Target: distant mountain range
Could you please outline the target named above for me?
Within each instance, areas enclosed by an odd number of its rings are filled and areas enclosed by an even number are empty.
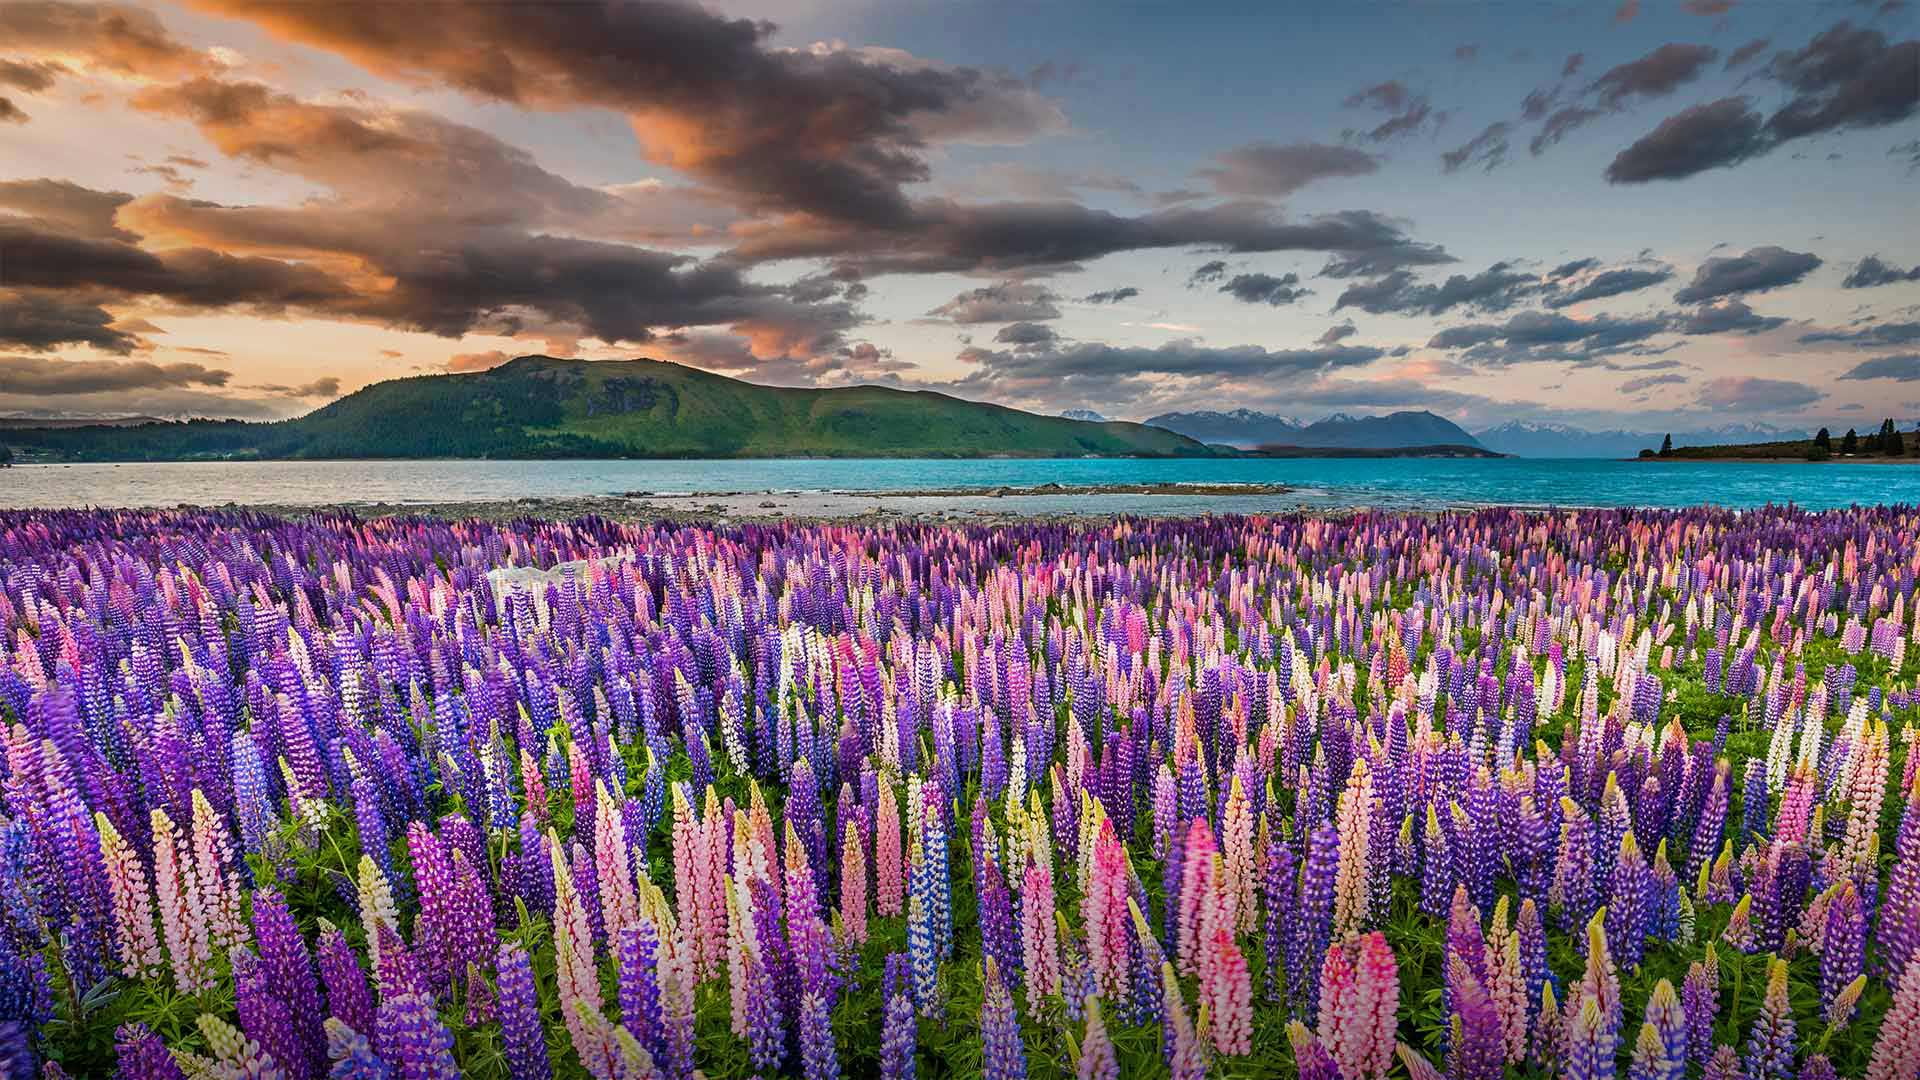
[[[1401,411],[1382,416],[1356,417],[1340,413],[1306,425],[1287,417],[1239,408],[1230,412],[1207,411],[1166,413],[1150,418],[1144,422],[1205,442],[1249,449],[1266,446],[1353,449],[1456,446],[1478,448],[1482,446],[1470,433],[1446,419],[1428,411]]]
[[[1566,425],[1514,421],[1476,433],[1480,444],[1498,452],[1526,457],[1599,458],[1629,458],[1645,448],[1657,449],[1669,433],[1676,446],[1721,446],[1806,438],[1810,433],[1806,429],[1744,424],[1668,432],[1613,430],[1592,431]]]
[[[192,460],[304,458],[855,457],[951,457],[1208,456],[1214,453],[1201,443],[1165,429],[1127,422],[1090,422],[1030,413],[935,393],[870,386],[823,389],[772,388],[652,359],[588,362],[527,355],[485,372],[400,378],[370,385],[301,418],[269,423],[213,420],[0,428],[0,442],[24,460]]]

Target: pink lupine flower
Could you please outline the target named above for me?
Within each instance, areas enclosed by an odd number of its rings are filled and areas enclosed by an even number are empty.
[[[112,901],[115,946],[123,975],[136,979],[163,970],[164,962],[156,930],[155,913],[146,871],[138,853],[118,832],[104,814],[96,812],[94,816]]]
[[[857,823],[849,820],[845,828],[841,859],[840,912],[843,934],[846,941],[857,945],[864,942],[867,936],[867,906],[868,896],[866,860]]]
[[[883,917],[898,917],[903,913],[905,901],[905,883],[902,860],[902,836],[897,797],[890,781],[883,778],[879,784],[879,796],[875,822],[874,856],[876,884],[876,912]]]
[[[1023,875],[1023,889],[1021,901],[1021,937],[1023,957],[1023,973],[1030,1009],[1038,1010],[1045,999],[1061,992],[1061,977],[1054,887],[1052,869],[1048,863],[1029,859]]]
[[[1210,1038],[1217,1052],[1228,1057],[1251,1053],[1252,1022],[1250,970],[1244,957],[1227,928],[1220,927],[1213,930],[1212,949],[1214,956],[1201,989],[1201,1002],[1208,1012]]]
[[[1319,1039],[1340,1066],[1342,1076],[1354,1080],[1383,1077],[1391,1065],[1400,991],[1397,961],[1382,932],[1374,931],[1329,949],[1323,969],[1319,1006]]]
[[[156,807],[151,812],[155,861],[155,885],[162,934],[176,987],[184,994],[196,994],[210,987],[213,951],[209,916],[200,899],[191,850],[183,845],[176,827],[164,810]]]

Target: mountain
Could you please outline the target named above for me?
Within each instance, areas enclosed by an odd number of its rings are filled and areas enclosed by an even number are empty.
[[[1479,447],[1474,437],[1454,423],[1429,411],[1399,411],[1383,416],[1354,417],[1338,414],[1303,427],[1293,438],[1275,441],[1308,447],[1367,449],[1450,446]]]
[[[526,355],[484,372],[404,378],[375,383],[301,418],[269,423],[203,420],[116,427],[0,430],[0,438],[27,460],[150,460],[260,458],[488,458],[878,456],[1204,456],[1213,452],[1198,442],[1161,429],[1125,422],[1090,423],[957,399],[942,394],[871,386],[824,389],[776,388],[649,359],[595,362]]]
[[[1784,439],[1804,439],[1808,433],[1802,429],[1746,424],[1737,424],[1687,431],[1632,431],[1616,429],[1594,431],[1567,425],[1514,421],[1476,433],[1481,444],[1498,452],[1528,457],[1605,458],[1634,457],[1642,448],[1657,448],[1666,435],[1671,434],[1676,446],[1710,446],[1772,442]]]
[[[1290,441],[1301,428],[1298,422],[1288,418],[1242,408],[1230,412],[1210,411],[1174,412],[1157,415],[1143,422],[1148,425],[1176,432],[1202,442],[1248,448]]]
[[[1109,422],[1107,417],[1096,411],[1089,409],[1080,408],[1064,410],[1057,415],[1067,419],[1097,423],[1104,423]]]
[[[50,429],[100,426],[125,427],[162,422],[160,418],[148,416],[99,417],[95,418],[14,416],[10,417],[0,417],[0,430],[27,428]]]

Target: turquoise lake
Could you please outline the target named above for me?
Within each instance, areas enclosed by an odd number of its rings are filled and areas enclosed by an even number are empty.
[[[367,461],[38,465],[0,470],[0,507],[109,507],[241,504],[413,503],[618,495],[633,492],[668,494],[736,492],[896,491],[974,487],[1140,483],[1280,483],[1293,488],[1287,494],[1244,497],[1111,496],[1086,501],[1092,512],[1140,511],[1174,513],[1307,507],[1435,507],[1496,504],[1536,506],[1678,506],[1705,503],[1741,507],[1788,502],[1811,508],[1880,503],[1920,503],[1920,465],[1765,463],[1647,463],[1611,460],[1499,459],[1492,460],[1356,459],[1231,460],[1027,459],[957,460]],[[1076,510],[1076,499],[1060,495],[1033,509],[1051,512]]]

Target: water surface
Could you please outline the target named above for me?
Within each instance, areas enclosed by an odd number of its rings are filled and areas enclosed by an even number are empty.
[[[1114,483],[1280,483],[1292,487],[1285,495],[1198,497],[1171,496],[1031,496],[1034,511],[1149,512],[1176,513],[1310,507],[1380,506],[1422,508],[1495,504],[1583,506],[1678,506],[1707,503],[1739,507],[1788,502],[1812,508],[1895,502],[1920,503],[1920,465],[1901,465],[1522,459],[1117,459],[764,460],[408,461],[284,461],[276,462],[29,465],[0,470],[0,507],[221,505],[409,504],[622,495],[639,491],[659,495],[750,492],[905,491],[967,487],[1089,486]]]

